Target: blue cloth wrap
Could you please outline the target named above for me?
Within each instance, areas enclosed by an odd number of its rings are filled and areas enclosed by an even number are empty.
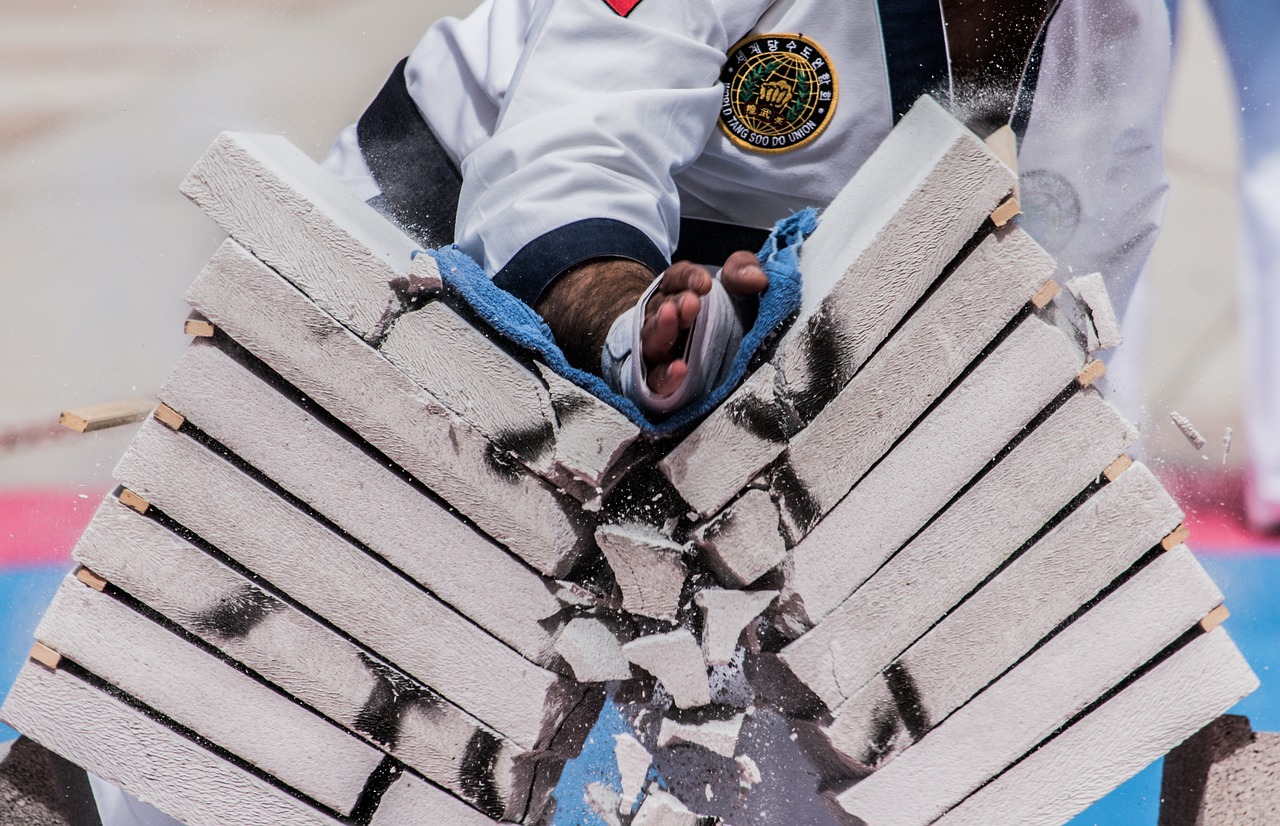
[[[770,284],[761,297],[757,320],[745,335],[726,379],[706,396],[658,421],[649,420],[635,403],[614,391],[597,375],[570,366],[545,322],[529,305],[494,284],[475,261],[454,246],[426,251],[435,259],[447,288],[460,298],[501,337],[538,358],[561,375],[621,411],[651,437],[674,433],[717,407],[743,380],[750,361],[768,337],[799,310],[801,298],[801,277],[798,267],[798,246],[817,226],[817,210],[805,209],[778,222],[759,255]]]

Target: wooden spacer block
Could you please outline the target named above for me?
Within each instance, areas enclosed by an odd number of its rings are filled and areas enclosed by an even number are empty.
[[[30,653],[30,658],[40,664],[51,670],[56,671],[61,661],[62,657],[60,653],[53,649],[37,641],[33,646]]]
[[[77,432],[89,432],[142,421],[152,409],[154,402],[148,399],[131,399],[61,411],[59,424]]]
[[[149,502],[145,499],[131,490],[124,488],[119,495],[118,498],[121,503],[141,514],[145,514],[149,507]]]
[[[1207,633],[1213,630],[1219,626],[1230,616],[1230,612],[1225,605],[1220,605],[1200,620],[1199,625],[1202,630]]]
[[[1030,300],[1031,304],[1038,309],[1042,309],[1048,305],[1061,291],[1060,285],[1054,280],[1048,280],[1041,289],[1034,294]]]
[[[156,408],[153,415],[159,421],[175,431],[179,430],[185,422],[185,417],[180,414],[164,403],[160,403]]]
[[[1110,482],[1116,481],[1127,469],[1133,465],[1133,461],[1128,455],[1121,455],[1106,468],[1103,470],[1103,476]]]
[[[1011,195],[994,210],[990,216],[992,221],[996,227],[1004,227],[1008,222],[1021,213],[1020,203],[1017,197]]]
[[[194,315],[185,321],[184,326],[184,333],[189,336],[198,337],[213,337],[216,329],[213,323],[198,315]]]
[[[104,591],[108,581],[95,573],[86,567],[80,566],[75,573],[76,578],[81,582],[91,588],[100,592]]]
[[[1164,550],[1170,550],[1178,545],[1183,543],[1190,535],[1190,530],[1185,524],[1181,524],[1162,539],[1161,545]]]
[[[1077,382],[1083,387],[1087,387],[1091,385],[1099,379],[1105,374],[1105,364],[1099,360],[1093,360],[1086,364],[1084,368],[1077,376]]]

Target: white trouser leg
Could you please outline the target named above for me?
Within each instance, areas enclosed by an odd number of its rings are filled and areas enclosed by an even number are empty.
[[[172,818],[149,805],[140,801],[117,786],[89,773],[88,778],[97,804],[102,826],[183,826],[180,822]]]

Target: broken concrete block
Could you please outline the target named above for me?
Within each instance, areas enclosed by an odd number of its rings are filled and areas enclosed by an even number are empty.
[[[674,796],[651,785],[632,823],[632,826],[702,826],[710,821],[710,818],[704,818],[691,811]]]
[[[268,488],[193,439],[151,420],[144,424],[114,473],[119,480],[175,521],[437,691],[525,749],[533,749],[553,734],[581,693],[562,678],[536,666],[425,591],[285,501]],[[405,628],[430,629],[430,633],[405,633]]]
[[[681,743],[699,746],[727,758],[733,758],[746,714],[740,714],[726,720],[714,720],[698,724],[686,724],[667,718],[662,721],[657,743],[659,748],[666,748],[677,743]]]
[[[139,709],[109,695],[65,669],[54,671],[30,661],[22,669],[0,712],[0,719],[52,751],[119,786],[189,826],[261,826],[264,822],[286,826],[338,826],[338,821],[313,806],[207,750]]]
[[[621,779],[621,792],[618,811],[629,815],[632,811],[643,787],[652,762],[652,757],[648,750],[633,735],[624,733],[615,735],[615,758]]]
[[[596,815],[602,819],[606,826],[623,826],[619,813],[622,803],[622,798],[617,792],[600,782],[592,782],[587,784],[585,792],[585,799]]]
[[[862,687],[976,587],[1080,493],[1138,436],[1135,430],[1093,390],[1076,394],[1032,431],[1013,450],[819,624],[782,650],[780,659],[833,710]],[[1159,520],[1170,514],[1176,526],[1178,512],[1149,473],[1132,469],[1121,476],[1121,489],[1140,488],[1139,501],[1152,501]],[[1083,520],[1113,499],[1114,490],[1085,510]],[[1089,596],[1127,568],[1127,562],[1094,589]],[[1107,515],[1123,521],[1124,511]]]
[[[421,490],[269,382],[232,354],[204,341],[190,346],[157,395],[192,424],[329,519],[354,538],[472,620],[532,660],[544,664],[551,662],[553,639],[543,622],[561,609],[541,577],[495,543],[458,519],[448,506]],[[503,599],[492,599],[494,588],[501,591]]]
[[[671,632],[640,637],[622,646],[624,653],[630,661],[655,677],[671,695],[679,708],[685,709],[707,705],[711,701],[706,669],[700,648],[692,633],[683,627]]]
[[[988,826],[995,823],[1016,823],[1022,826],[1054,826],[1065,823],[1258,687],[1258,681],[1223,629],[1218,628],[1192,641],[1108,700],[973,794],[935,823],[939,826]],[[1165,808],[1177,799],[1162,789],[1161,825],[1176,826],[1193,823],[1266,823],[1275,814],[1274,804],[1258,812],[1252,820],[1246,810],[1232,809],[1226,820],[1166,820]],[[1267,790],[1274,797],[1275,783],[1270,781]],[[1169,759],[1177,761],[1177,749]]]
[[[774,492],[782,501],[793,543],[803,537],[964,371],[1053,276],[1057,264],[1022,230],[1012,227],[990,234],[971,251],[811,423],[793,437],[785,458],[772,472]]]
[[[1024,320],[881,461],[792,551],[786,588],[800,599],[792,601],[811,625],[833,610],[939,511],[1052,401],[1074,385],[1083,364],[1083,355],[1074,343],[1053,326],[1033,315]]]
[[[580,616],[570,621],[560,632],[556,641],[556,651],[568,664],[576,680],[587,683],[630,679],[631,668],[613,631],[601,621]]]
[[[36,639],[164,715],[340,814],[350,815],[368,780],[384,758],[382,753],[130,608],[110,595],[91,589],[69,574],[35,632]]]
[[[740,787],[748,791],[761,782],[762,776],[759,768],[755,761],[748,755],[739,755],[734,759],[738,769]]]
[[[766,491],[752,488],[748,490],[711,520],[698,528],[694,535],[694,542],[703,552],[703,559],[725,585],[737,587],[748,585],[783,562],[786,555],[786,545],[779,529],[779,509]]]
[[[480,528],[544,574],[559,577],[570,569],[586,546],[587,532],[581,507],[523,468],[387,361],[381,354],[347,331],[313,303],[233,241],[222,246],[187,293],[188,302],[287,381],[473,521]]]
[[[639,428],[624,415],[592,394],[576,386],[540,362],[534,362],[535,367],[547,386],[556,423],[555,461],[557,469],[564,477],[563,484],[576,480],[603,493],[608,492],[628,468],[628,453],[639,437]]]
[[[1191,826],[1221,823],[1266,823],[1280,808],[1280,734],[1253,732],[1247,717],[1222,715],[1166,755],[1163,769],[1160,816],[1160,826]]]
[[[103,826],[86,771],[25,736],[0,744],[0,812],[4,812],[7,826]]]
[[[941,621],[840,707],[828,731],[832,741],[848,743],[861,739],[869,743],[871,731],[882,731],[895,720],[905,733],[897,745],[884,748],[876,759],[847,755],[873,765],[883,763],[949,715],[1015,663],[1025,653],[1134,564],[1181,521],[1181,512],[1146,468],[1135,464],[1113,483],[1104,487]],[[867,703],[869,696],[894,695],[895,681],[908,673],[915,690],[909,709],[879,708],[880,702]],[[930,578],[932,571],[920,571],[920,576]]]
[[[180,190],[242,245],[290,281],[336,319],[367,341],[378,340],[402,306],[393,284],[407,281],[416,244],[339,181],[324,171],[283,137],[224,132],[217,138],[181,184]],[[415,290],[439,288],[439,277],[429,256],[419,256]]]
[[[740,636],[748,624],[762,613],[778,597],[779,591],[749,591],[702,589],[695,596],[695,603],[701,610],[703,617],[702,646],[704,657],[708,665],[725,665],[731,661]]]
[[[77,560],[119,588],[325,716],[363,736],[423,775],[474,805],[501,808],[491,814],[513,816],[544,805],[546,800],[529,800],[538,760],[429,688],[220,561],[151,518],[144,517],[107,496],[73,551]]]
[[[622,608],[630,613],[670,622],[675,621],[680,602],[680,594],[689,571],[683,560],[685,547],[666,539],[644,525],[636,524],[616,525],[602,525],[596,532],[596,540],[614,574],[622,594]]]
[[[1202,451],[1207,441],[1189,419],[1176,411],[1171,411],[1169,415],[1173,423],[1181,432],[1196,451]]]
[[[1221,602],[1221,594],[1185,548],[1163,555],[1044,644],[1021,663],[889,763],[834,798],[845,811],[868,822],[890,826],[924,825],[932,822],[1029,751],[1178,638]]]
[[[498,822],[473,809],[428,783],[408,773],[403,773],[395,780],[383,795],[370,821],[370,826],[405,826],[409,824],[448,824],[452,826],[490,826]]]
[[[1073,296],[1085,305],[1088,325],[1096,343],[1095,349],[1111,349],[1122,343],[1120,323],[1113,307],[1103,277],[1099,272],[1068,279],[1066,285]]]

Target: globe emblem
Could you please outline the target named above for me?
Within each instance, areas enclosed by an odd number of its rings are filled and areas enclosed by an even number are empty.
[[[735,74],[730,91],[738,116],[746,126],[756,133],[767,136],[783,135],[814,116],[818,107],[818,73],[809,62],[796,54],[786,52],[766,53],[752,56]]]

